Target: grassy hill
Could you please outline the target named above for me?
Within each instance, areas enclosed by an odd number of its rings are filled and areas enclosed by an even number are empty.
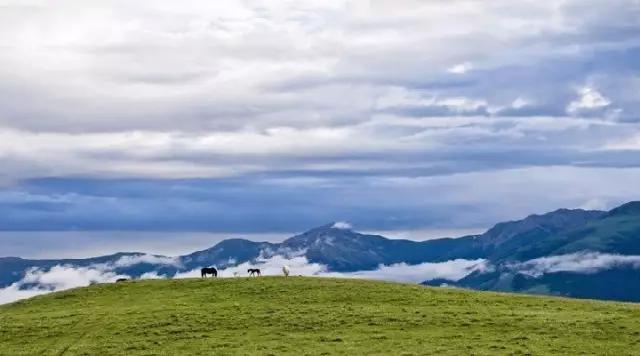
[[[255,354],[259,355],[304,354],[377,354],[417,355],[421,354],[482,355],[509,354],[599,354],[622,355],[640,353],[640,305],[480,292],[358,280],[293,277],[265,277],[225,279],[154,280],[98,285],[41,296],[0,307],[0,355],[38,354],[128,354]]]

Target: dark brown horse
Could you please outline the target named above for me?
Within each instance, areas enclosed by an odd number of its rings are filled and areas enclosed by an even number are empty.
[[[205,277],[209,274],[213,277],[217,277],[218,272],[216,268],[212,267],[206,267],[201,269],[201,277]]]
[[[249,273],[249,276],[255,276],[253,275],[261,276],[261,273],[260,269],[249,269],[248,268],[247,273]]]

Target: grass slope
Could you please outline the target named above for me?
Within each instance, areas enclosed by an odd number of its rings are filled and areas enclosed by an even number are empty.
[[[640,353],[640,305],[503,294],[357,280],[293,277],[265,277],[259,278],[168,280],[141,281],[99,285],[46,295],[0,307],[0,355],[43,354],[149,355],[156,354],[236,354],[279,355],[284,354],[417,355],[421,354],[482,355],[509,354],[598,354],[621,355]]]

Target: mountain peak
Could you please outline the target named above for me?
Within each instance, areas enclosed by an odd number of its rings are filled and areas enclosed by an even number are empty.
[[[306,235],[315,235],[325,233],[332,233],[349,232],[353,232],[352,227],[349,223],[342,221],[338,221],[334,222],[331,222],[311,229],[297,236]]]
[[[307,248],[313,245],[330,245],[337,241],[341,241],[357,239],[363,235],[351,230],[351,225],[345,222],[333,222],[312,229],[288,239],[283,243],[288,247]]]

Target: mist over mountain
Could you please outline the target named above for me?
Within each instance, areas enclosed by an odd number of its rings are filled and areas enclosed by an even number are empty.
[[[0,289],[18,291],[36,288],[40,292],[54,290],[65,283],[62,272],[77,276],[77,283],[108,282],[119,276],[134,278],[164,278],[197,276],[201,267],[214,266],[221,270],[223,276],[242,274],[245,267],[256,266],[277,274],[283,264],[292,265],[294,274],[329,275],[400,280],[436,285],[445,284],[476,289],[548,294],[575,297],[640,301],[640,277],[640,202],[631,202],[609,211],[562,209],[539,215],[531,215],[521,220],[498,223],[483,234],[423,241],[412,241],[358,233],[345,223],[330,223],[289,238],[280,243],[258,242],[242,239],[227,239],[210,248],[181,256],[171,257],[134,252],[126,252],[86,259],[32,260],[10,257],[0,258]]]

